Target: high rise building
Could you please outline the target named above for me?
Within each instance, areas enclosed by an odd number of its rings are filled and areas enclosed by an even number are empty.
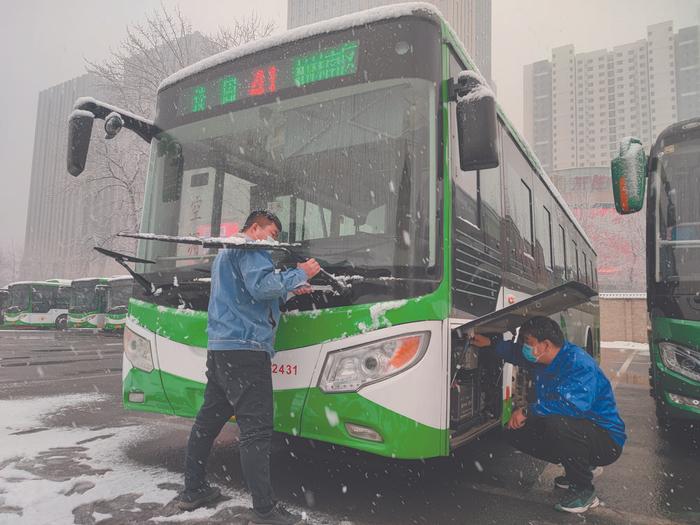
[[[646,38],[607,50],[576,53],[573,44],[552,49],[552,58],[527,65],[524,69],[524,134],[547,171],[583,167],[607,166],[618,150],[620,140],[627,136],[637,136],[648,148],[662,130],[671,123],[700,114],[700,32],[698,27],[684,28],[674,35],[672,22],[668,21],[648,26]]]
[[[21,274],[22,279],[72,278],[120,274],[125,271],[112,260],[94,252],[93,246],[102,246],[126,253],[133,253],[135,242],[114,236],[117,232],[137,230],[147,165],[148,145],[127,130],[106,145],[100,139],[104,134],[102,120],[95,121],[90,149],[85,170],[77,179],[67,173],[68,118],[78,97],[87,96],[112,103],[145,116],[151,116],[155,108],[154,85],[165,76],[214,52],[212,42],[198,32],[180,39],[177,54],[163,45],[152,58],[136,54],[120,64],[123,89],[113,91],[105,85],[104,79],[88,74],[46,89],[39,94],[24,250]]]
[[[87,74],[39,92],[38,106],[22,269],[22,279],[72,278],[108,273],[121,273],[116,266],[107,267],[107,258],[92,256],[90,243],[105,234],[111,227],[112,218],[119,215],[113,211],[112,193],[108,192],[94,193],[88,184],[81,184],[67,175],[66,163],[68,132],[67,120],[77,98],[83,96],[106,98],[95,76]],[[84,178],[94,169],[89,163]]]
[[[681,29],[677,32],[675,46],[678,120],[683,120],[700,115],[700,25]]]
[[[491,0],[427,0],[439,9],[453,28],[484,77],[491,82]],[[339,16],[376,7],[399,3],[406,0],[288,0],[288,29]]]

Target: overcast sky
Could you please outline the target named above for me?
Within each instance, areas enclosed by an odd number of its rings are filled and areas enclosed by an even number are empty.
[[[0,157],[4,163],[0,175],[0,249],[13,243],[21,248],[24,238],[38,95],[41,90],[83,74],[86,59],[101,60],[124,38],[126,25],[138,22],[161,4],[161,0],[72,0],[65,2],[46,0],[24,0],[20,2],[4,2],[3,15],[0,19],[0,62],[5,71],[0,87]],[[700,0],[493,0],[493,76],[497,85],[499,101],[517,127],[522,125],[522,68],[525,64],[551,57],[551,48],[574,43],[577,52],[606,48],[644,38],[647,25],[673,19],[675,29],[700,24]],[[286,0],[262,0],[253,3],[240,0],[162,0],[165,6],[178,5],[197,31],[212,32],[229,20],[250,14],[254,8],[261,17],[275,22],[279,31],[286,28]]]

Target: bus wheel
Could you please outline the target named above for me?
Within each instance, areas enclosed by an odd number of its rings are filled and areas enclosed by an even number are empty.
[[[67,327],[67,314],[63,314],[58,316],[55,322],[55,328],[59,330],[65,330]]]
[[[678,420],[676,420],[669,415],[662,403],[658,400],[656,400],[656,410],[655,410],[658,427],[662,434],[667,435],[673,434],[676,430],[682,426]]]

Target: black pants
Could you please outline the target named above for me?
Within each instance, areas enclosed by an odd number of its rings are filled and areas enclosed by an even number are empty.
[[[608,465],[618,460],[623,448],[613,441],[608,432],[589,420],[558,416],[535,417],[530,415],[522,429],[507,432],[509,442],[518,450],[542,460],[556,464],[562,464],[572,487],[581,490],[593,490],[591,467]]]
[[[240,431],[240,457],[243,476],[252,494],[254,508],[265,511],[275,503],[270,478],[270,454],[273,425],[273,395],[269,353],[262,351],[232,350],[228,351],[209,351],[207,357],[207,384],[202,405],[196,417],[188,442],[185,470],[185,490],[197,490],[205,481],[207,461],[214,441],[225,423],[235,414]]]

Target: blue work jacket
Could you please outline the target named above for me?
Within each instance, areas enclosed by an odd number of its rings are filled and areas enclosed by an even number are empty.
[[[224,350],[263,350],[274,356],[274,337],[280,314],[280,302],[287,297],[288,293],[306,281],[307,277],[303,270],[296,268],[284,271],[277,271],[268,250],[221,249],[217,255],[211,267],[211,289],[208,307],[208,349],[213,351]]]
[[[537,401],[529,405],[529,413],[539,416],[558,415],[589,420],[607,431],[611,437],[618,445],[623,446],[626,440],[625,425],[618,413],[611,384],[593,358],[581,348],[566,340],[554,360],[548,365],[529,362],[522,354],[522,345],[509,341],[500,341],[496,346],[496,353],[506,361],[527,368],[533,372],[536,387]]]

